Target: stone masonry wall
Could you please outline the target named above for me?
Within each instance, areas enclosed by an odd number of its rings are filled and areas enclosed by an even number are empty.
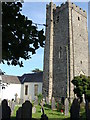
[[[44,56],[44,68],[43,87],[43,95],[49,97],[50,100],[53,95],[56,98],[64,97],[68,97],[73,98],[74,96],[73,89],[74,87],[71,82],[75,75],[76,76],[77,76],[81,74],[88,76],[88,41],[87,22],[87,16],[86,12],[74,4],[69,2],[69,3],[66,2],[65,4],[61,4],[61,6],[60,6],[55,7],[51,2],[48,6],[47,4],[46,23],[48,27],[46,29],[46,36]]]

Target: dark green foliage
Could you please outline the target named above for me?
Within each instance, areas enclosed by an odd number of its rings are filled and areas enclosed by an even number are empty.
[[[90,102],[90,90],[87,90],[86,92],[86,96],[85,96],[88,101]]]
[[[78,97],[81,99],[82,99],[82,94],[86,94],[89,89],[90,91],[90,77],[87,77],[83,75],[78,76],[74,77],[74,80],[73,78],[72,82],[75,87],[74,88],[74,92],[77,96]],[[89,91],[89,93],[90,93],[90,92]]]
[[[58,102],[57,105],[57,111],[60,112],[61,112],[62,109],[64,112],[65,108],[65,107],[62,103]]]
[[[43,95],[41,94],[39,94],[38,97],[38,103],[39,105],[42,99],[43,99]]]
[[[43,71],[37,68],[34,68],[36,69],[31,71],[35,73],[42,72],[43,72]]]
[[[19,59],[22,58],[26,60],[31,58],[31,55],[35,54],[36,50],[37,49],[41,46],[42,47],[44,47],[44,39],[45,41],[44,31],[42,30],[38,31],[36,26],[32,25],[32,21],[30,20],[26,17],[20,13],[22,6],[23,5],[19,2],[2,2],[2,55],[3,63],[6,59],[8,65],[15,65],[13,66],[19,65],[21,67],[23,66],[23,62]]]

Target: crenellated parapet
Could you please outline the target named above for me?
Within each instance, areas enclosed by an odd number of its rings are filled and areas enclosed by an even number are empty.
[[[61,11],[62,11],[69,6],[71,8],[82,15],[87,18],[87,14],[86,11],[81,8],[73,3],[69,2],[64,2],[66,3],[63,3],[60,5],[56,7],[56,6],[57,5],[53,4],[54,13],[56,14]],[[49,3],[48,5],[47,3],[46,9],[48,9],[51,5],[51,3]]]

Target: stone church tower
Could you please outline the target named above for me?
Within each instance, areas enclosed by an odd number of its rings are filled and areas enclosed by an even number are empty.
[[[44,64],[43,83],[43,93],[44,97],[48,96],[50,101],[52,96],[56,98],[67,97],[72,98],[74,95],[73,90],[73,86],[71,82],[74,77],[74,76],[78,76],[81,74],[88,76],[88,41],[87,22],[87,16],[86,12],[74,4],[70,2],[66,2],[65,4],[61,4],[61,6],[57,6],[51,2],[50,4],[46,6],[46,26],[47,24],[46,31],[46,37],[44,55]]]

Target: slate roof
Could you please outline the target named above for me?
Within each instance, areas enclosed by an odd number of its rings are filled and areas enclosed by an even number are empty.
[[[21,76],[17,76],[5,75],[1,75],[2,77],[2,82],[5,83],[11,84],[9,83],[14,84],[22,84],[26,82],[42,82],[43,80],[43,72],[37,72],[39,73],[35,73],[25,74]]]
[[[25,82],[43,82],[43,72],[40,72],[36,73],[24,74],[23,76],[19,77],[20,80],[22,84]]]
[[[5,83],[20,84],[21,84],[19,78],[17,76],[5,75],[1,75],[2,77],[2,82]]]

